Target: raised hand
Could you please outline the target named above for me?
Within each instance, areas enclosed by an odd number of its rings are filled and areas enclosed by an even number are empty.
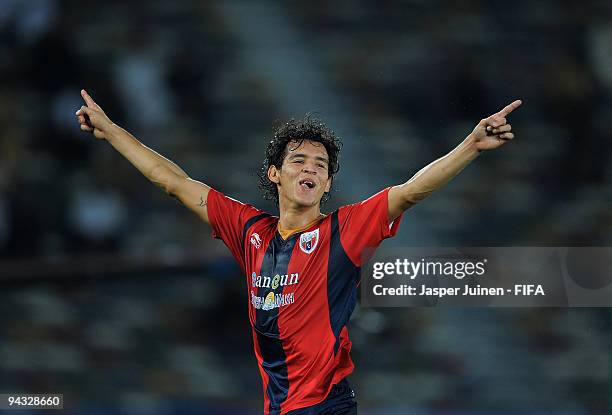
[[[507,123],[507,116],[522,104],[522,100],[516,100],[498,112],[480,121],[471,134],[473,136],[476,146],[479,151],[496,149],[515,137],[511,131],[512,129],[511,124]]]
[[[85,102],[86,106],[82,106],[76,113],[76,115],[82,131],[91,132],[97,139],[105,139],[110,128],[110,127],[114,125],[110,119],[106,115],[99,105],[98,106],[84,89],[80,92]]]

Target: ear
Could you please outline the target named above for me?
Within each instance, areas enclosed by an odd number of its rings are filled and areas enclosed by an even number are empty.
[[[276,166],[272,165],[268,167],[268,170],[267,175],[269,180],[274,183],[277,184],[281,183],[280,182],[280,171]]]

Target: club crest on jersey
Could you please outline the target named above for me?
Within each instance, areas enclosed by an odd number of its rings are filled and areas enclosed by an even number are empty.
[[[256,249],[259,249],[261,246],[261,238],[257,233],[253,233],[250,238],[250,242],[254,245]]]
[[[309,254],[313,252],[317,245],[319,240],[319,229],[317,228],[316,230],[309,232],[304,233],[300,236],[300,240],[299,245],[301,250],[307,254]]]

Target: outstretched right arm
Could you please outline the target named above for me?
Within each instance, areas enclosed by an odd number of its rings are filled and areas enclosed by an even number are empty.
[[[210,187],[189,177],[179,166],[143,144],[127,131],[112,122],[88,94],[85,90],[81,90],[81,94],[86,104],[79,109],[76,113],[81,130],[92,133],[98,139],[105,139],[149,180],[168,194],[179,199],[182,203],[208,223],[207,198]]]

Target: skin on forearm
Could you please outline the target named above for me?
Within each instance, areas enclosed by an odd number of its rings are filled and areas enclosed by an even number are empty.
[[[468,136],[464,141],[448,154],[436,160],[420,170],[412,178],[402,185],[396,186],[391,189],[389,194],[390,212],[391,219],[396,218],[400,213],[426,198],[428,196],[445,185],[478,156],[479,152],[476,147],[472,136]]]
[[[107,134],[106,140],[150,181],[170,194],[175,182],[179,179],[185,179],[189,177],[181,168],[171,161],[143,144],[139,141],[131,134],[117,125],[113,124],[110,130]]]
[[[447,155],[435,161],[422,169],[407,182],[401,185],[392,187],[388,194],[388,208],[389,220],[395,220],[404,211],[425,198],[446,184],[462,170],[484,150],[492,150],[500,147],[508,141],[513,139],[514,135],[511,131],[511,125],[507,123],[507,116],[522,104],[522,100],[515,100],[496,113],[480,121],[476,126],[473,131],[463,142]]]
[[[208,217],[207,200],[210,189],[206,184],[190,179],[186,173],[176,164],[144,145],[131,134],[111,121],[85,90],[81,90],[81,94],[86,104],[75,112],[82,131],[91,132],[96,139],[105,139],[150,181],[178,200],[203,219],[206,223],[210,223]]]

